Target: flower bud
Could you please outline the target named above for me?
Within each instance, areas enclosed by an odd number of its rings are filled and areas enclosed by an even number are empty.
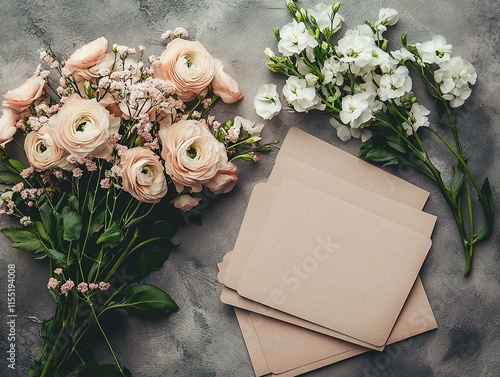
[[[336,3],[332,5],[332,9],[334,14],[337,13],[341,5],[341,2],[336,2]]]
[[[270,59],[276,57],[275,53],[269,48],[266,48],[264,51],[265,56]]]
[[[86,80],[84,84],[84,91],[87,97],[90,99],[94,98],[94,94],[93,94],[91,85],[90,81]]]
[[[113,44],[112,48],[112,52],[115,53],[119,52],[118,51],[118,46],[115,42],[115,44]]]
[[[286,3],[286,5],[289,11],[293,14],[298,10],[298,9],[294,1],[295,0],[287,0]]]

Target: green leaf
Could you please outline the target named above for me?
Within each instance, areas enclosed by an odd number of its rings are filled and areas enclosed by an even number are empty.
[[[458,198],[464,186],[465,182],[465,175],[463,171],[460,167],[460,166],[457,165],[453,167],[453,176],[452,181],[450,186],[451,194],[451,198],[452,202],[456,205],[458,205]]]
[[[55,220],[53,215],[53,211],[49,204],[45,202],[41,205],[39,209],[41,220],[45,227],[47,229],[50,231],[54,230],[54,224]]]
[[[69,265],[66,259],[66,255],[65,254],[54,249],[50,249],[48,250],[47,251],[47,256],[55,262],[56,262],[56,265],[60,267],[65,268]]]
[[[147,284],[131,286],[127,291],[123,300],[112,307],[117,308],[123,308],[131,315],[140,315],[151,314],[156,315],[167,314],[178,309],[177,305],[166,292],[154,286]]]
[[[99,244],[104,244],[105,246],[114,247],[118,245],[122,242],[124,238],[124,234],[122,230],[117,222],[114,222],[101,234],[96,243]]]
[[[10,166],[14,171],[15,172],[19,173],[26,169],[26,165],[22,162],[18,160],[14,159],[8,159],[7,161]]]
[[[5,236],[9,238],[12,242],[12,246],[19,249],[30,252],[44,251],[45,247],[39,237],[33,229],[6,228],[2,230]]]
[[[50,241],[51,238],[47,232],[43,222],[41,221],[37,221],[33,223],[33,225],[36,231],[41,238],[46,241]]]
[[[59,245],[62,245],[64,241],[64,228],[63,219],[61,215],[57,211],[53,211],[52,214],[54,217],[55,225],[56,235],[58,242]]]
[[[0,184],[10,185],[14,185],[24,180],[23,179],[19,174],[13,172],[7,171],[0,171]]]
[[[389,165],[396,165],[400,162],[399,161],[396,155],[393,153],[387,150],[380,148],[376,149],[374,149],[369,151],[365,156],[366,159],[373,162],[380,163],[386,166]]]
[[[80,215],[74,209],[69,206],[67,206],[62,209],[61,215],[63,224],[63,236],[64,240],[69,241],[74,241],[79,239],[81,234],[82,225],[82,220]]]
[[[86,377],[93,376],[116,377],[132,377],[131,372],[126,368],[122,366],[123,372],[121,372],[117,365],[113,364],[99,364],[95,360],[85,363],[81,364],[69,374],[72,376]]]
[[[91,219],[89,230],[89,233],[92,234],[99,231],[103,228],[104,224],[105,217],[105,213],[104,211],[100,211],[94,213]]]
[[[474,236],[473,242],[475,243],[488,238],[491,232],[493,225],[494,209],[493,196],[489,182],[489,178],[486,178],[481,188],[478,199],[480,203],[485,217],[485,221],[486,225],[479,233]]]

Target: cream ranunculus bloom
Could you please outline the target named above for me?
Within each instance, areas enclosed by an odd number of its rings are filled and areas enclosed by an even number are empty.
[[[17,131],[16,123],[19,117],[10,109],[4,107],[2,116],[0,119],[0,145],[3,147],[13,139],[13,137]]]
[[[161,128],[158,135],[162,145],[161,155],[165,162],[165,168],[167,173],[172,179],[178,192],[182,192],[185,186],[190,188],[192,192],[201,192],[202,186],[214,178],[219,170],[228,163],[228,158],[224,145],[216,140],[207,127],[200,122],[195,120],[182,120],[170,126]]]
[[[66,158],[68,153],[58,145],[54,137],[54,132],[48,125],[44,125],[37,131],[33,131],[27,134],[25,139],[24,146],[28,160],[32,167],[38,171],[42,171],[57,167],[65,168],[68,164]]]
[[[163,166],[158,155],[148,149],[140,147],[136,147],[127,150],[121,156],[120,167],[123,169],[122,176],[123,189],[139,201],[149,203],[156,203],[160,201],[163,196],[167,193],[167,184]]]
[[[174,206],[176,208],[180,209],[184,212],[188,212],[189,211],[193,208],[198,205],[201,200],[201,198],[195,198],[188,194],[183,194],[178,196],[173,200],[171,202]]]
[[[94,99],[90,100],[82,98],[73,93],[68,99],[62,108],[59,113],[49,119],[49,124],[52,129],[60,145],[72,155],[77,156],[85,156],[90,155],[101,158],[104,158],[110,155],[112,151],[112,146],[110,143],[110,137],[118,132],[120,124],[120,119],[114,117]]]
[[[63,74],[67,76],[71,75],[76,72],[85,71],[94,66],[105,56],[108,45],[108,41],[104,37],[100,37],[76,50],[66,61],[63,70]]]
[[[170,42],[160,57],[160,71],[164,78],[172,82],[176,89],[176,93],[182,101],[186,101],[193,100],[196,96],[207,88],[214,78],[215,70],[214,59],[200,42],[196,41],[190,41],[178,38]]]
[[[232,162],[228,162],[223,165],[217,173],[210,181],[205,184],[206,187],[216,194],[220,194],[227,193],[232,190],[238,181],[238,168]]]
[[[45,84],[45,81],[41,77],[37,76],[33,76],[28,79],[19,87],[15,89],[9,91],[4,95],[4,99],[2,105],[10,108],[20,112],[26,109],[36,100],[42,96]]]

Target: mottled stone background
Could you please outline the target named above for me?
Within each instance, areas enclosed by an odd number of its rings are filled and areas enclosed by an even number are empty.
[[[238,114],[257,121],[252,104],[258,84],[269,82],[281,83],[282,79],[266,71],[263,50],[268,46],[276,49],[272,29],[291,20],[282,0],[236,0],[225,2],[213,0],[101,0],[0,0],[0,93],[16,87],[34,72],[40,50],[47,41],[61,56],[68,56],[74,49],[95,38],[105,36],[110,42],[129,46],[146,45],[151,53],[160,53],[164,47],[159,37],[165,29],[183,26],[214,55],[225,62],[227,72],[237,78],[246,98],[234,106],[220,105],[217,111],[222,121]],[[239,186],[229,194],[212,201],[205,212],[203,226],[191,225],[184,228],[175,237],[181,243],[161,270],[146,279],[168,291],[180,306],[180,310],[167,318],[158,320],[123,319],[120,330],[111,339],[120,358],[135,376],[253,376],[252,367],[232,309],[219,302],[220,285],[216,282],[216,265],[234,244],[254,184],[267,180],[276,155],[264,155],[258,165],[242,164]],[[425,209],[438,217],[431,251],[422,269],[421,275],[440,329],[390,346],[382,353],[370,352],[311,373],[310,376],[477,376],[492,377],[500,375],[499,299],[500,295],[499,249],[500,235],[497,216],[493,237],[476,249],[473,272],[467,279],[463,277],[464,258],[452,218],[437,189],[416,172],[399,169],[392,172],[430,191],[431,195]],[[401,33],[408,32],[410,42],[429,40],[433,34],[442,34],[453,44],[455,52],[470,60],[477,69],[479,78],[471,98],[460,115],[460,132],[469,163],[481,178],[489,176],[496,199],[500,186],[499,75],[500,7],[498,0],[385,0],[346,0],[340,10],[352,27],[367,19],[376,20],[380,7],[391,7],[400,11],[400,22],[389,35],[398,40]],[[6,375],[6,265],[13,262],[17,267],[17,375],[25,377],[30,360],[36,357],[41,343],[38,337],[39,325],[28,320],[26,316],[49,317],[52,311],[52,300],[46,291],[47,267],[22,252],[11,248],[8,241],[0,234],[0,375]],[[357,154],[358,142],[342,144],[328,123],[328,117],[320,114],[282,114],[268,123],[263,136],[269,140],[283,138],[290,126],[297,126],[353,154]],[[436,162],[446,170],[447,161],[436,148]],[[303,1],[302,7],[311,7],[315,2]],[[107,349],[99,345],[96,354]]]

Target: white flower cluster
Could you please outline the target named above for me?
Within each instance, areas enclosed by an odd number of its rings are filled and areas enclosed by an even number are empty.
[[[411,66],[429,69],[434,76],[436,92],[453,107],[461,106],[471,93],[470,85],[476,82],[476,72],[469,62],[459,57],[452,57],[452,47],[443,36],[437,35],[425,43],[407,44],[402,49],[387,52],[388,41],[382,36],[388,27],[398,23],[398,14],[396,10],[385,8],[380,10],[378,20],[372,24],[367,23],[348,30],[335,44],[333,36],[340,28],[344,19],[338,12],[340,2],[331,6],[321,3],[309,10],[298,9],[293,1],[288,1],[287,6],[294,16],[294,20],[276,31],[280,56],[276,56],[269,48],[265,50],[269,70],[289,76],[282,90],[287,106],[298,112],[307,112],[314,109],[331,112],[334,116],[330,122],[336,129],[339,138],[344,141],[352,137],[366,140],[372,135],[369,129],[379,112],[391,113],[398,121],[403,134],[411,135],[421,127],[427,127],[430,111],[418,103],[412,92]],[[279,113],[282,105],[275,85],[266,84],[260,87],[254,103],[257,114],[266,119],[270,119]]]

